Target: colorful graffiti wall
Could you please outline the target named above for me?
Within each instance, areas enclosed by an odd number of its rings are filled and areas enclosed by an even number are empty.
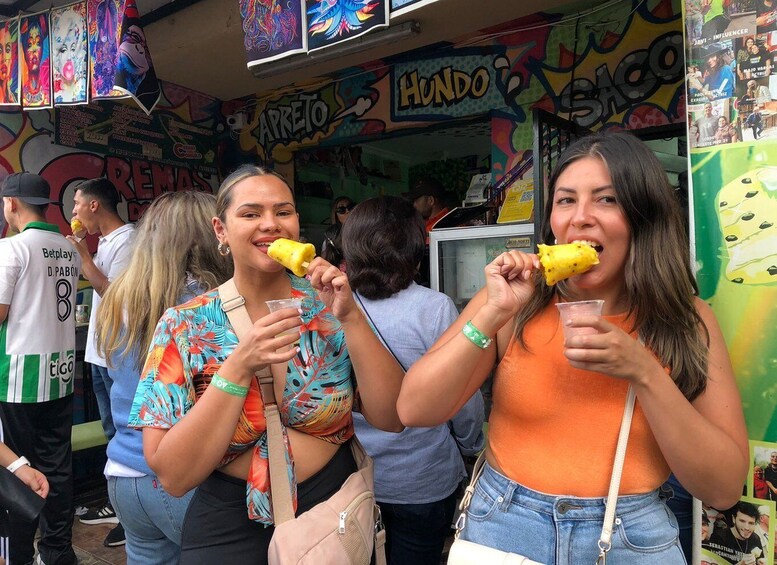
[[[683,39],[680,2],[668,0],[633,1],[609,3],[575,14],[539,14],[480,32],[453,44],[435,46],[410,58],[400,56],[348,70],[316,87],[296,89],[294,93],[237,100],[225,104],[225,114],[237,117],[233,133],[242,152],[277,162],[289,162],[295,149],[318,144],[338,144],[444,124],[451,120],[481,117],[492,121],[493,171],[497,177],[525,155],[532,146],[531,109],[543,108],[594,130],[604,127],[639,128],[685,121]]]
[[[220,122],[217,99],[164,82],[164,97],[151,118],[130,103],[112,102],[96,102],[88,105],[30,112],[9,109],[0,111],[0,175],[21,171],[41,174],[51,184],[51,198],[61,205],[48,207],[47,218],[64,230],[68,229],[73,201],[74,187],[80,180],[105,176],[114,182],[121,196],[120,214],[128,221],[136,221],[154,198],[163,192],[177,190],[200,190],[214,192],[218,185],[217,154],[219,150],[217,131]],[[3,225],[0,231],[4,236],[7,227]]]

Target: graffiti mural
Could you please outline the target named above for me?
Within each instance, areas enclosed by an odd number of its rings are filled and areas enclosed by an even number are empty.
[[[456,44],[437,46],[429,51],[372,62],[359,68],[346,69],[325,86],[312,89],[299,88],[296,94],[267,99],[251,98],[225,104],[227,115],[238,109],[245,114],[245,124],[232,130],[242,152],[258,154],[262,160],[289,162],[293,150],[318,144],[343,144],[374,135],[421,128],[455,119],[491,116],[494,150],[492,167],[497,176],[521,159],[532,146],[530,116],[533,108],[542,108],[592,129],[616,127],[632,129],[682,122],[685,114],[683,36],[680,2],[669,0],[635,0],[614,4],[611,9],[571,15],[541,13],[478,32]],[[491,37],[486,43],[478,37]]]
[[[60,206],[49,206],[46,218],[68,234],[75,186],[82,180],[104,176],[114,182],[121,197],[119,213],[127,221],[136,222],[156,196],[169,191],[198,190],[215,193],[219,180],[215,167],[186,165],[184,160],[173,163],[162,162],[136,154],[113,152],[110,144],[104,146],[104,151],[81,148],[52,143],[55,127],[53,113],[60,110],[31,113],[10,110],[0,112],[0,177],[12,172],[27,171],[39,174],[50,183],[51,197]],[[173,85],[165,84],[162,111],[177,118],[180,128],[215,130],[219,121],[214,110],[216,106],[213,98]],[[90,238],[90,248],[96,250],[97,238]],[[214,141],[208,151],[215,154],[218,145]],[[149,130],[148,135],[156,133]]]

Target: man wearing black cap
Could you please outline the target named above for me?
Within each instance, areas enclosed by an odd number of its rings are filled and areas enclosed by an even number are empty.
[[[404,194],[405,198],[411,201],[414,207],[419,211],[426,222],[426,229],[427,233],[431,231],[435,223],[449,212],[446,202],[447,198],[445,189],[437,180],[431,177],[423,177],[418,180],[410,191]]]
[[[425,255],[419,267],[419,272],[416,282],[423,286],[430,287],[429,242],[428,234],[439,220],[450,211],[446,205],[447,197],[444,187],[436,179],[427,176],[418,179],[411,190],[403,194],[406,199],[412,202],[415,209],[420,213],[424,220],[427,234]]]
[[[47,477],[51,489],[37,524],[25,522],[10,514],[10,563],[23,565],[33,562],[35,533],[39,525],[41,533],[37,563],[70,565],[78,562],[72,547],[73,500],[71,442],[75,353],[75,304],[81,261],[75,249],[44,216],[50,200],[50,187],[42,177],[29,173],[16,173],[7,177],[2,188],[3,212],[9,227],[19,234],[0,240],[0,417],[8,446],[15,452],[25,455],[12,464],[11,469],[30,463]]]

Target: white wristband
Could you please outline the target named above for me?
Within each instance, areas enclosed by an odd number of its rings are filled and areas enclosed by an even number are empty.
[[[8,472],[15,473],[18,469],[24,465],[30,466],[30,462],[25,458],[27,457],[22,456],[17,459],[7,466]]]

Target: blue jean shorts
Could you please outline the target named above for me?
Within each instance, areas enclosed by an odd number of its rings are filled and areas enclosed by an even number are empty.
[[[598,556],[598,541],[601,533],[605,509],[605,498],[585,498],[547,495],[524,487],[502,475],[486,463],[466,515],[465,525],[461,535],[462,539],[489,546],[500,550],[519,554],[547,565],[594,564]],[[656,490],[647,494],[618,497],[611,549],[607,556],[608,562],[635,565],[685,565],[686,561],[678,539],[678,527],[676,519]]]

